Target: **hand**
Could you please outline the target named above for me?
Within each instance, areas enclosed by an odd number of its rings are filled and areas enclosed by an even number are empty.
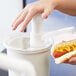
[[[69,64],[76,65],[76,54],[71,57],[71,58],[64,62],[65,63]]]
[[[56,1],[52,0],[40,0],[42,1],[38,1],[27,5],[18,16],[15,20],[13,24],[12,29],[15,30],[23,21],[23,25],[20,31],[23,32],[21,31],[25,31],[24,30],[33,17],[34,16],[39,13],[42,14],[43,19],[44,18],[48,18],[48,17],[53,10],[57,5],[56,2],[57,0]]]

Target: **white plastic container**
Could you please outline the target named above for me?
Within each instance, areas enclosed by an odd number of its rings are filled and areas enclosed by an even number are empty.
[[[47,41],[44,37],[43,39],[45,43],[45,47],[36,49],[37,48],[33,49],[35,48],[30,48],[30,44],[29,46],[30,40],[29,42],[30,38],[29,40],[29,35],[26,33],[18,33],[13,35],[12,35],[8,38],[5,40],[4,44],[7,49],[7,53],[9,57],[12,57],[18,59],[25,60],[26,62],[26,60],[30,62],[34,65],[36,73],[36,76],[49,76],[49,72],[50,64],[49,65],[50,61],[50,51],[52,43],[52,41],[50,38],[51,42],[48,40]],[[9,70],[9,76],[25,76],[25,75],[21,75],[19,74],[15,71]],[[31,68],[30,66],[29,70]],[[14,62],[16,62],[15,60]],[[8,65],[10,65],[9,63]],[[22,68],[24,68],[23,66]],[[26,74],[26,72],[24,73]],[[28,76],[27,74],[26,76]]]

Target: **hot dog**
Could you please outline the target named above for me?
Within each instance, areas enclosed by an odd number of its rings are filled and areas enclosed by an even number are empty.
[[[73,40],[65,41],[60,42],[62,43],[55,44],[52,48],[52,49],[51,53],[55,60],[55,64],[56,62],[58,64],[63,62],[69,59],[72,55],[76,54],[76,39]]]

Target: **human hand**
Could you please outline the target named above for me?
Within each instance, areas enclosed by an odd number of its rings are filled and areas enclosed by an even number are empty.
[[[76,65],[76,54],[74,55],[66,61],[63,63],[71,64],[72,65]]]
[[[24,30],[33,17],[34,16],[37,14],[41,14],[43,18],[48,18],[48,17],[53,10],[53,8],[54,10],[57,5],[57,1],[59,0],[54,1],[56,0],[40,0],[42,1],[38,1],[27,5],[18,16],[15,20],[12,25],[12,29],[15,30],[16,30],[17,27],[22,23],[23,23],[23,25],[20,31],[23,32],[21,31],[25,31]]]

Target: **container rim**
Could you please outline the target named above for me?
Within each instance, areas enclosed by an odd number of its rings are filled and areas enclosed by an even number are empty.
[[[18,32],[20,33],[13,33],[13,36],[12,34],[4,40],[3,44],[7,50],[16,51],[14,52],[26,54],[31,54],[40,53],[47,52],[49,48],[49,52],[51,48],[51,47],[53,43],[53,41],[51,37],[48,41],[47,39],[48,43],[49,41],[48,45],[47,45],[42,48],[36,48],[38,49],[33,48],[29,49],[31,48],[24,48],[26,49],[19,48],[15,48],[10,45],[9,47],[8,43],[9,39],[13,40],[14,39],[21,37],[29,38],[30,34],[28,33]],[[44,34],[43,37],[45,37]],[[26,50],[26,51],[25,52],[25,50]],[[32,51],[29,51],[30,50]]]

